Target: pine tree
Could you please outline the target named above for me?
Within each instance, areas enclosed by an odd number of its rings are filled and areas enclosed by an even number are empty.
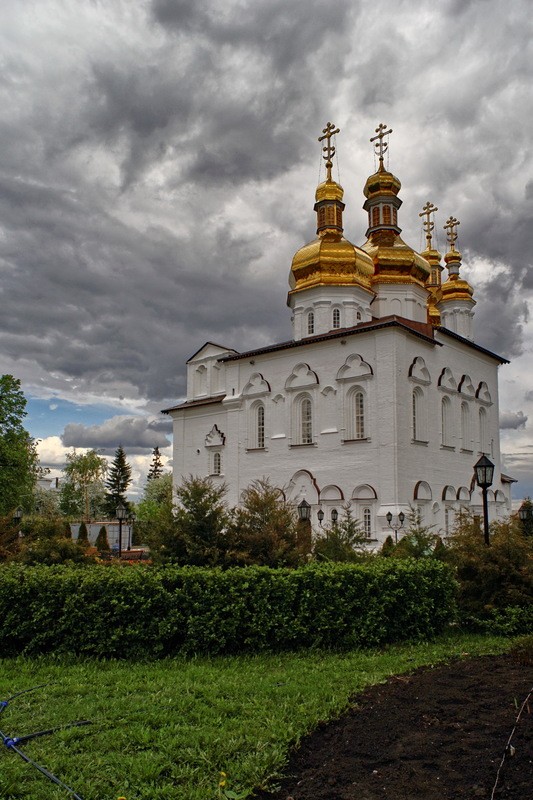
[[[114,459],[109,469],[105,484],[107,488],[105,503],[106,514],[115,519],[117,506],[121,504],[129,510],[129,504],[126,497],[126,491],[131,482],[131,467],[127,462],[125,453],[123,448],[120,445],[116,450]]]
[[[78,544],[83,544],[88,545],[89,541],[88,536],[88,531],[85,522],[82,521],[79,528],[77,540]]]
[[[100,529],[95,544],[95,546],[100,552],[105,551],[109,551],[110,549],[107,533],[106,525],[102,525]]]
[[[156,446],[153,451],[153,456],[147,476],[147,483],[154,479],[160,478],[164,473],[164,471],[160,453],[159,451],[159,447]]]

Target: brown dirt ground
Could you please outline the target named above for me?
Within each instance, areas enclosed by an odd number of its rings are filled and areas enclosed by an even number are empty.
[[[510,655],[458,660],[444,666],[420,669],[409,675],[393,677],[355,697],[353,706],[338,720],[323,724],[303,740],[290,758],[281,788],[273,793],[258,792],[258,800],[411,800],[460,800],[477,797],[498,800],[533,800],[533,693],[523,711],[511,740],[516,754],[506,758],[494,793],[497,774],[520,709],[533,687],[533,664]]]

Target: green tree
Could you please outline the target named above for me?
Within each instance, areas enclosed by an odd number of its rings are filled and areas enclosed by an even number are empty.
[[[240,506],[233,511],[229,533],[227,563],[242,565],[254,564],[273,567],[286,566],[295,566],[304,562],[311,548],[310,536],[307,535],[308,527],[300,526],[295,507],[286,501],[281,490],[271,484],[267,477],[255,481],[243,492]]]
[[[21,423],[26,415],[26,402],[19,380],[8,374],[3,374],[0,378],[0,514],[8,515],[19,505],[27,506],[26,498],[31,497],[39,472],[37,455],[34,441]]]
[[[148,484],[152,481],[158,479],[162,477],[164,473],[164,469],[160,454],[159,447],[156,446],[153,451],[151,464],[146,479]]]
[[[203,566],[216,566],[224,563],[227,546],[227,537],[228,511],[223,499],[227,490],[225,485],[215,486],[210,480],[195,476],[188,476],[176,490],[177,504],[167,524],[155,527],[148,538],[152,555],[155,560]]]
[[[338,520],[318,535],[314,545],[313,554],[318,561],[353,562],[360,560],[367,555],[366,546],[366,538],[359,521],[354,518],[351,508],[348,504],[343,507],[344,513]]]
[[[79,527],[77,541],[79,544],[89,545],[88,531],[85,522],[82,521]]]
[[[94,450],[79,454],[74,450],[67,454],[67,463],[63,470],[64,478],[60,493],[60,509],[64,515],[76,517],[82,517],[87,521],[99,515],[101,512],[104,495],[104,480],[107,470],[107,461]]]
[[[114,459],[109,468],[105,483],[107,488],[105,500],[105,510],[108,516],[114,518],[116,515],[116,509],[120,503],[129,510],[130,506],[126,496],[126,491],[132,480],[132,471],[131,467],[127,461],[125,452],[121,445],[116,450]]]
[[[106,551],[110,550],[106,526],[102,525],[99,531],[95,544],[96,549],[100,552]]]
[[[459,603],[463,613],[483,617],[495,609],[503,609],[511,607],[530,607],[533,603],[533,542],[530,537],[524,537],[520,520],[515,518],[491,523],[490,530],[491,547],[487,548],[480,528],[479,519],[470,514],[463,514],[457,521],[447,546],[447,560],[455,567],[460,586]]]
[[[160,477],[152,479],[145,487],[143,499],[136,505],[136,520],[134,526],[134,545],[143,542],[153,542],[157,547],[157,542],[163,538],[166,530],[171,531],[174,525],[173,504],[173,483],[171,473],[166,473]]]

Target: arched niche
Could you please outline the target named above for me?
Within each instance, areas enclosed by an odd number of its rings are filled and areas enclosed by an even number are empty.
[[[304,499],[311,505],[317,505],[319,498],[319,490],[316,480],[310,471],[303,469],[294,473],[288,485],[286,495],[289,502],[298,505]]]
[[[413,498],[414,500],[423,501],[432,501],[432,491],[430,485],[425,481],[418,481],[415,486]]]
[[[357,501],[372,501],[377,499],[377,494],[374,488],[368,484],[364,484],[356,487],[352,492],[351,499]]]
[[[457,494],[455,489],[452,485],[448,485],[444,487],[442,494],[442,500],[446,502],[451,502],[456,500],[456,496]]]
[[[344,496],[342,490],[336,485],[332,485],[325,486],[320,492],[320,502],[332,501],[339,502],[344,502]]]

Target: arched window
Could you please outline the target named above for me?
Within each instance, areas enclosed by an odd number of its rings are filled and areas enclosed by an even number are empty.
[[[390,206],[386,205],[383,208],[383,221],[386,225],[391,223],[391,210]]]
[[[396,225],[397,225],[397,210],[394,206],[393,211],[393,224]]]
[[[372,534],[371,525],[371,510],[368,506],[363,509],[363,531],[366,538],[371,538],[371,532]]]
[[[207,394],[207,369],[205,365],[201,365],[195,370],[194,377],[194,393],[196,396],[199,395]]]
[[[471,441],[470,418],[470,409],[467,402],[462,402],[461,407],[461,434],[462,448],[465,450],[471,450]]]
[[[264,406],[261,402],[257,407],[256,412],[256,443],[258,448],[264,448],[265,444],[265,410]]]
[[[447,397],[443,397],[441,405],[441,442],[443,446],[451,446],[452,438],[452,433],[451,428],[452,424],[451,417],[451,400]]]
[[[372,226],[374,227],[379,225],[379,206],[375,206],[372,210]]]
[[[318,226],[321,227],[325,225],[326,214],[326,210],[324,206],[319,207],[318,216]]]
[[[333,325],[333,329],[337,329],[340,328],[340,309],[336,308],[333,309],[332,319]]]
[[[422,392],[419,386],[413,390],[412,397],[412,436],[415,441],[421,439],[421,406]]]
[[[306,397],[300,401],[300,444],[311,444],[313,440],[312,437],[312,403],[310,398]]]
[[[352,440],[363,439],[367,437],[365,419],[365,393],[359,388],[354,388],[347,396],[346,409],[347,413],[346,424],[346,440]]]
[[[307,331],[308,335],[313,334],[314,332],[315,325],[314,324],[314,312],[310,311],[307,316]]]
[[[357,321],[360,321],[362,318],[361,312],[359,311],[357,311],[356,317]]]
[[[487,413],[485,408],[480,408],[479,413],[479,431],[480,453],[488,453],[489,450],[488,445],[488,434],[487,417]]]
[[[216,451],[213,455],[213,466],[212,475],[220,475],[222,471],[221,464],[221,453]]]

